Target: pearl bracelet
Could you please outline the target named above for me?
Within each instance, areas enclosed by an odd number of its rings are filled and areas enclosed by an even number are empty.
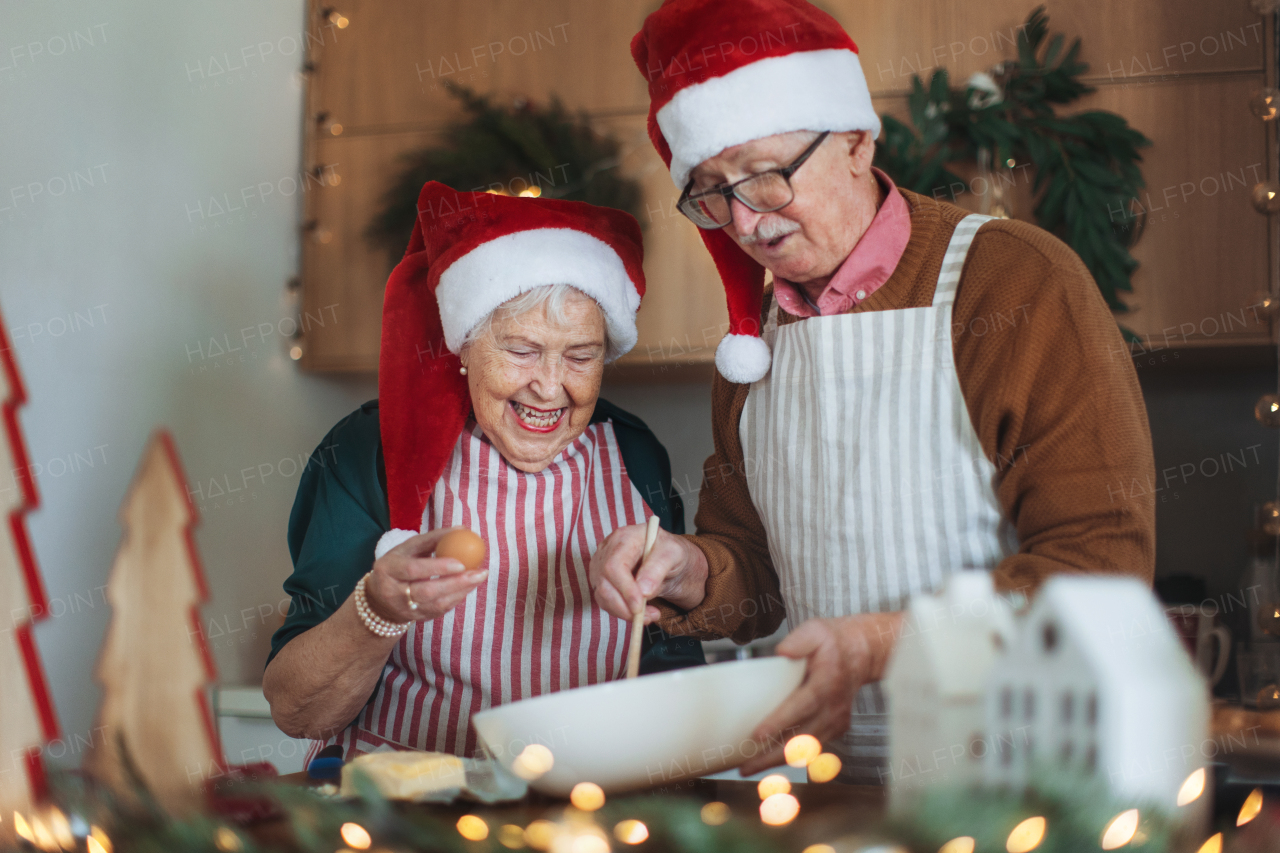
[[[362,621],[369,631],[378,636],[388,638],[403,635],[412,626],[413,622],[399,623],[394,623],[380,617],[374,613],[367,600],[365,589],[366,582],[371,572],[361,578],[356,585],[354,592],[355,606]]]

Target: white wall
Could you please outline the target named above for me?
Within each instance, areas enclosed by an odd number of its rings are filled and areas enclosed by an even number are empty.
[[[224,683],[258,680],[270,629],[257,621],[257,607],[280,601],[280,583],[290,570],[284,530],[298,478],[286,460],[305,458],[336,419],[377,393],[372,377],[344,381],[301,375],[286,355],[286,341],[276,331],[244,343],[240,330],[292,317],[284,286],[296,267],[297,196],[283,196],[299,172],[300,53],[282,56],[300,38],[304,0],[109,0],[93,3],[56,0],[0,0],[0,305],[30,397],[20,416],[38,479],[41,507],[27,517],[33,544],[56,615],[38,626],[36,634],[66,736],[88,737],[100,692],[91,675],[109,615],[101,594],[121,533],[115,515],[151,429],[163,425],[173,432],[193,487],[228,478],[236,486],[244,469],[271,465],[275,474],[226,499],[198,498],[203,517],[196,535],[212,595],[204,617],[241,630],[212,641]],[[209,218],[208,199],[225,194],[247,206],[238,213]],[[209,356],[211,337],[241,346],[229,359]],[[280,191],[244,201],[240,190],[268,181]],[[209,78],[211,56],[243,69]],[[78,189],[66,188],[68,173],[79,173]]]
[[[285,56],[300,39],[304,0],[110,0],[93,3],[52,0],[0,0],[0,306],[30,398],[19,414],[37,476],[41,505],[27,520],[54,614],[35,630],[66,739],[72,745],[89,740],[100,692],[92,674],[110,614],[102,593],[122,533],[115,516],[151,430],[164,425],[174,433],[202,519],[195,533],[211,592],[203,617],[223,684],[257,683],[275,619],[258,616],[282,601],[281,583],[291,569],[284,535],[301,464],[334,422],[377,391],[373,377],[343,379],[302,375],[286,355],[291,306],[284,285],[297,268],[297,195],[286,195],[299,173],[300,53]],[[668,446],[691,525],[702,461],[710,452],[709,389],[698,385],[673,387],[617,386],[605,395],[646,419]],[[244,209],[215,216],[209,200],[225,195]],[[271,476],[245,486],[242,470],[260,468]],[[241,348],[227,356],[216,355],[210,339]],[[262,196],[241,191],[265,183],[276,189]],[[242,491],[217,498],[214,482]],[[212,61],[241,68],[216,76]],[[55,758],[76,763],[74,746]],[[256,337],[260,323],[277,330]]]

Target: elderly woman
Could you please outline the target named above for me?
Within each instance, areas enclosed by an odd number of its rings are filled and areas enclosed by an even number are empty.
[[[682,531],[682,509],[671,495],[668,455],[642,422],[598,397],[604,364],[635,345],[635,317],[644,288],[639,228],[632,216],[576,202],[456,192],[433,181],[422,190],[415,236],[386,285],[378,397],[338,423],[316,450],[299,486],[287,533],[296,571],[285,583],[294,607],[274,638],[263,686],[277,724],[286,733],[340,746],[347,757],[385,745],[470,755],[478,748],[469,717],[492,705],[617,678],[624,673],[631,623],[609,615],[593,602],[587,572],[592,552],[613,530],[657,514],[665,530]],[[486,560],[474,570],[432,553],[446,531],[470,528],[487,542]],[[660,669],[702,661],[698,644],[658,636],[646,656],[646,669]],[[681,604],[680,590],[666,590],[672,603]]]

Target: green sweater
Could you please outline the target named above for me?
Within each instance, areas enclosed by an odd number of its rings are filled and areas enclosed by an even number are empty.
[[[283,585],[292,600],[284,625],[274,634],[268,663],[289,641],[328,618],[350,595],[359,579],[373,567],[375,543],[391,527],[380,433],[378,400],[371,400],[336,424],[313,452],[303,472],[288,525],[287,539],[295,570]],[[683,504],[671,487],[670,462],[664,447],[639,418],[599,398],[590,423],[612,421],[628,476],[666,531],[676,534],[684,533]],[[646,631],[642,672],[656,672],[705,662],[699,642],[682,638],[670,638],[651,625]]]

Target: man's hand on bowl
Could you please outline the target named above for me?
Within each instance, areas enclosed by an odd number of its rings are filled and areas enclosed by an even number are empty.
[[[810,734],[823,742],[834,740],[848,729],[855,695],[863,685],[881,678],[901,622],[901,612],[808,620],[788,635],[776,648],[777,654],[795,659],[805,658],[807,662],[804,682],[754,730],[753,738],[770,749],[745,762],[739,769],[742,776],[748,776],[785,763],[784,748],[787,740],[799,734]]]
[[[621,619],[630,620],[635,612],[645,606],[645,624],[656,622],[661,614],[657,607],[645,603],[650,599],[660,597],[678,607],[689,609],[703,601],[708,570],[704,552],[684,538],[659,529],[653,549],[645,566],[640,566],[644,548],[645,524],[619,527],[609,535],[593,555],[589,569],[589,580],[595,602],[609,613]]]

